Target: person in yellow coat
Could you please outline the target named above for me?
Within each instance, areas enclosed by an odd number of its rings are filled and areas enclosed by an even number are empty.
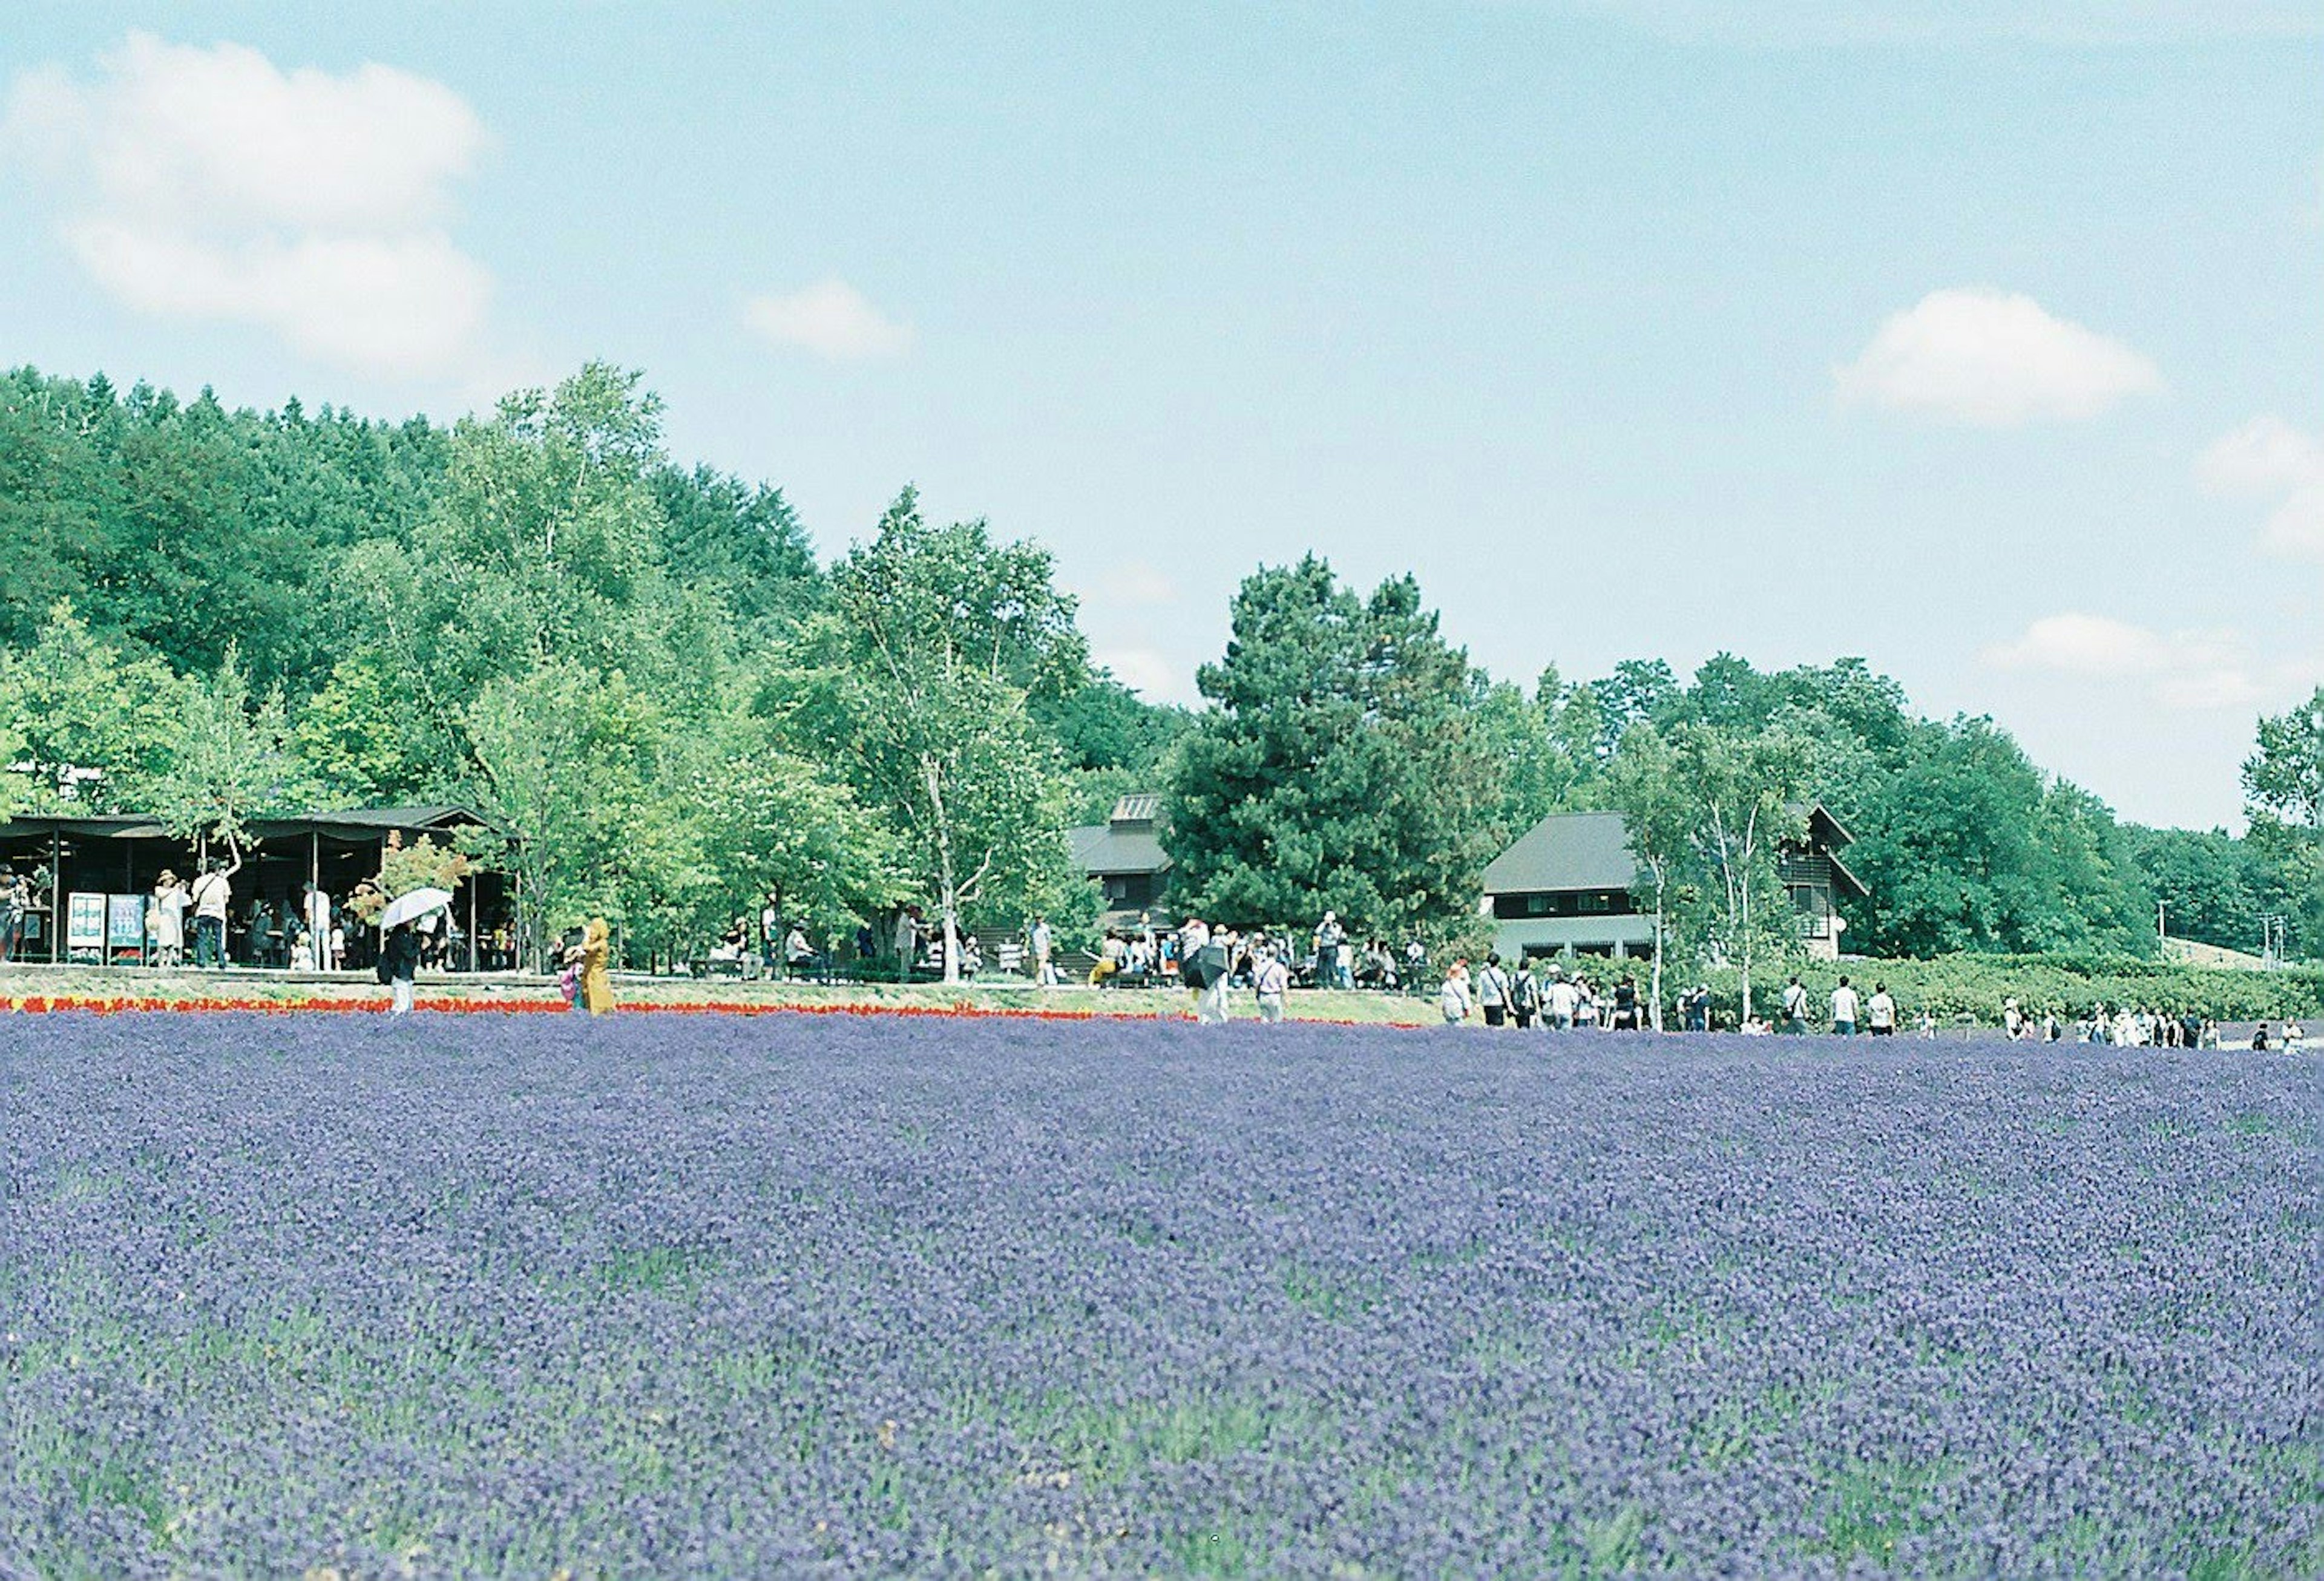
[[[608,924],[601,916],[589,920],[579,944],[568,951],[567,961],[577,968],[578,975],[575,997],[575,1007],[593,1016],[612,1012],[614,1004],[609,976],[610,939]]]

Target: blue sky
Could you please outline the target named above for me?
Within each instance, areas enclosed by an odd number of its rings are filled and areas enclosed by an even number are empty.
[[[0,358],[60,371],[447,417],[599,355],[643,368],[668,400],[674,452],[784,486],[826,550],[866,530],[898,485],[1054,547],[1099,654],[1153,695],[1186,699],[1244,574],[1316,548],[1359,583],[1414,568],[1454,638],[1498,675],[1589,676],[1637,655],[1688,668],[1722,648],[1770,666],[1864,654],[1931,712],[1992,712],[2038,758],[2144,822],[2232,824],[2255,716],[2306,695],[2324,666],[2324,5],[2152,0],[2057,5],[1510,0],[1503,4],[1173,7],[29,5],[0,33]]]

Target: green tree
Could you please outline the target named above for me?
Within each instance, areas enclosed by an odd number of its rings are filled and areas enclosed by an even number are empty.
[[[515,878],[528,954],[539,959],[556,930],[597,914],[625,922],[632,905],[669,874],[668,825],[653,794],[659,723],[652,703],[634,692],[621,671],[604,674],[568,661],[548,663],[521,676],[491,683],[468,708],[464,724],[476,752],[484,811],[508,837],[493,859]]]
[[[295,748],[280,693],[254,700],[235,648],[229,644],[219,670],[204,683],[188,685],[167,765],[129,780],[122,793],[180,839],[219,841],[238,855],[252,841],[248,824],[259,816],[299,812],[315,796],[316,783]]]
[[[58,603],[29,648],[0,650],[0,727],[11,731],[20,746],[10,763],[25,765],[29,782],[22,789],[25,803],[43,808],[67,804],[94,812],[130,810],[124,793],[160,778],[174,758],[180,716],[187,703],[188,689],[163,662],[97,638],[67,602]]]
[[[2203,832],[2131,827],[2125,830],[2131,857],[2160,905],[2170,936],[2240,951],[2257,951],[2261,942],[2266,866],[2252,845],[2219,830]]]
[[[827,937],[903,898],[895,835],[880,815],[860,804],[850,788],[818,766],[783,749],[770,721],[739,711],[712,731],[680,733],[669,745],[662,780],[695,843],[694,884],[677,897],[690,907],[694,927],[704,931],[735,915],[753,919],[761,905],[770,901],[784,916],[806,922]]]
[[[806,666],[790,714],[791,728],[822,761],[835,765],[867,805],[887,809],[901,837],[900,861],[916,891],[934,896],[943,930],[945,981],[958,980],[958,934],[965,919],[1004,916],[1044,905],[1074,879],[1064,836],[1068,782],[1054,740],[1032,722],[1028,706],[1054,700],[1085,684],[1088,662],[1071,597],[1056,589],[1049,553],[1028,543],[997,544],[982,520],[930,528],[908,487],[886,512],[872,540],[852,550],[832,572],[828,609],[801,643]]]
[[[1702,841],[1695,804],[1682,785],[1676,759],[1660,732],[1648,724],[1628,732],[1600,783],[1607,803],[1622,815],[1631,850],[1647,877],[1637,899],[1648,905],[1655,921],[1650,989],[1655,1029],[1662,1028],[1665,965],[1675,909],[1683,905],[1689,918],[1695,916],[1702,888],[1692,880]],[[1692,936],[1698,931],[1690,925],[1682,932]]]
[[[2243,766],[2242,775],[2252,845],[2274,871],[2271,887],[2280,896],[2290,924],[2289,945],[2306,954],[2316,955],[2324,941],[2324,686],[2318,687],[2307,702],[2280,715],[2259,720],[2255,749]]]
[[[1410,576],[1385,581],[1367,601],[1338,584],[1326,563],[1311,555],[1294,566],[1264,569],[1244,581],[1232,606],[1231,636],[1222,662],[1201,669],[1197,685],[1213,705],[1180,746],[1167,796],[1167,842],[1188,906],[1234,920],[1280,924],[1314,917],[1327,908],[1379,933],[1442,933],[1472,917],[1482,869],[1499,846],[1508,761],[1479,720],[1479,691],[1464,652],[1447,644]]]

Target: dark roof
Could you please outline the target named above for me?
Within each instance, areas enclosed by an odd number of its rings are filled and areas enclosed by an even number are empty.
[[[304,819],[283,820],[287,822],[328,823],[377,828],[383,831],[436,830],[464,824],[487,824],[491,822],[475,810],[456,805],[444,804],[343,809],[314,813]]]
[[[1162,798],[1160,793],[1132,793],[1120,797],[1110,813],[1110,822],[1115,823],[1152,823],[1157,820]]]
[[[1157,836],[1147,831],[1120,829],[1110,823],[1069,829],[1067,836],[1074,863],[1084,874],[1091,877],[1159,873],[1172,866]]]
[[[1629,849],[1625,824],[1618,812],[1593,812],[1549,815],[1527,832],[1485,869],[1483,889],[1489,895],[1536,893],[1572,890],[1628,890],[1637,883],[1640,868]]]
[[[1806,820],[1810,837],[1830,850],[1834,851],[1854,843],[1852,835],[1820,801],[1808,809]]]
[[[311,832],[364,837],[395,832],[410,833],[441,832],[463,825],[497,826],[472,809],[448,805],[348,809],[290,817],[253,819],[250,831],[262,839],[304,835]],[[171,838],[167,830],[148,814],[69,815],[27,813],[0,824],[0,836],[60,833],[103,839],[154,840]]]
[[[1869,893],[1868,887],[1848,869],[1836,854],[1828,853],[1828,859],[1840,887],[1858,899],[1868,898]]]
[[[80,815],[27,813],[0,823],[0,837],[24,837],[29,835],[56,833],[103,839],[167,839],[167,831],[147,815]]]

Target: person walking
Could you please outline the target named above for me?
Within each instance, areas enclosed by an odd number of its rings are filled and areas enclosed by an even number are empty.
[[[1874,993],[1865,1007],[1869,1034],[1874,1037],[1891,1037],[1895,1034],[1898,1024],[1898,1010],[1895,999],[1888,994],[1884,982],[1876,982]]]
[[[1641,1027],[1641,1015],[1635,979],[1626,974],[1618,983],[1615,988],[1609,1026],[1610,1030],[1638,1031]]]
[[[1833,1034],[1851,1038],[1856,1033],[1859,1011],[1858,997],[1850,985],[1849,978],[1843,974],[1830,997]]]
[[[1541,1006],[1541,988],[1530,958],[1521,958],[1515,971],[1510,978],[1509,1003],[1511,1015],[1517,1027],[1521,1030],[1531,1029]]]
[[[1581,997],[1573,983],[1568,979],[1562,969],[1553,969],[1551,979],[1545,993],[1545,1022],[1547,1030],[1561,1032],[1571,1031],[1574,1025]]]
[[[1808,994],[1796,973],[1790,979],[1782,995],[1783,1032],[1787,1034],[1801,1034],[1807,1031]]]
[[[1446,975],[1439,996],[1440,1012],[1446,1026],[1459,1026],[1469,1018],[1474,1008],[1466,961],[1456,960]]]
[[[575,1007],[594,1016],[613,1011],[614,1003],[610,985],[610,929],[603,917],[593,917],[586,926],[580,942],[568,952],[568,961],[578,969]]]
[[[226,933],[228,911],[232,897],[232,879],[241,868],[241,857],[236,850],[230,865],[213,857],[191,887],[190,896],[196,917],[196,963],[198,967],[222,968],[226,963]]]
[[[1279,1025],[1285,1019],[1285,1003],[1290,979],[1289,970],[1279,949],[1270,948],[1263,952],[1256,971],[1254,983],[1259,1020],[1269,1025]]]
[[[408,1015],[413,1007],[415,980],[420,955],[420,939],[409,923],[400,923],[391,929],[383,943],[376,970],[379,980],[391,988],[391,1015]]]
[[[1508,979],[1498,952],[1490,952],[1477,979],[1476,998],[1486,1025],[1490,1028],[1505,1026],[1508,1017]]]

